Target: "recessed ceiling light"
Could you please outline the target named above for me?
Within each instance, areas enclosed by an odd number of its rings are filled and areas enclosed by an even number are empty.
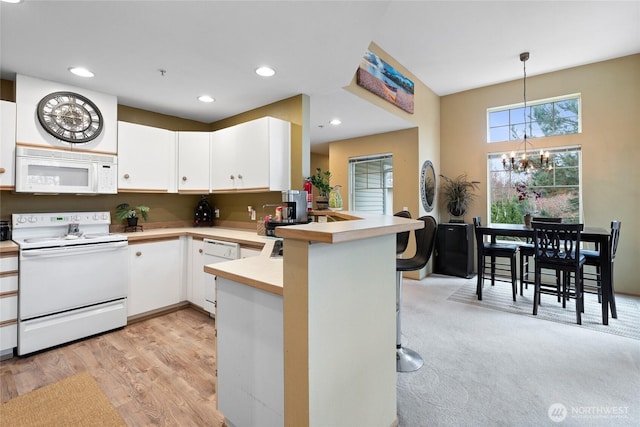
[[[273,68],[266,66],[261,66],[255,70],[256,74],[257,74],[264,77],[269,77],[273,76],[277,73],[276,72]]]
[[[83,77],[94,77],[94,73],[84,68],[80,67],[72,67],[68,69],[70,70],[69,71],[74,74]]]
[[[216,100],[212,97],[208,95],[202,95],[198,97],[198,99],[199,101],[207,103],[211,103],[215,101]]]
[[[23,0],[2,0],[2,2],[11,3],[19,3]]]
[[[341,120],[340,120],[336,118],[337,119],[332,119],[330,122],[330,124],[336,126],[341,124],[342,123]]]

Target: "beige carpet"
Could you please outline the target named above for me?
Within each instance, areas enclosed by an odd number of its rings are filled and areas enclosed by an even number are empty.
[[[15,398],[5,403],[0,406],[0,424],[4,427],[39,426],[82,427],[97,426],[126,426],[124,422],[90,374],[83,372]]]

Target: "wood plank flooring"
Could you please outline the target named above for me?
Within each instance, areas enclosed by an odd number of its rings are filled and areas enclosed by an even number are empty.
[[[216,410],[215,345],[214,320],[195,310],[189,308],[130,325],[122,329],[24,357],[16,357],[0,362],[0,401],[2,402],[86,370],[92,375],[118,412],[129,426],[223,426],[223,416]]]

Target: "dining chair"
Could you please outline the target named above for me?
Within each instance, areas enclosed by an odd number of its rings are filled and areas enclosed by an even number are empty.
[[[410,237],[410,231],[403,232],[397,233],[396,255],[399,255],[405,252],[406,248],[407,248]],[[394,216],[406,218],[411,219],[411,213],[406,210],[401,210],[403,211],[395,212]]]
[[[520,280],[520,295],[523,296],[523,287],[527,290],[529,284],[533,285],[535,281],[531,279],[530,262],[530,258],[533,258],[534,254],[534,247],[532,239],[528,239],[526,243],[521,244],[519,247],[519,262],[520,272],[519,276]],[[531,221],[554,223],[562,223],[562,217],[533,217]],[[560,301],[560,275],[556,271],[555,280],[555,284],[558,296],[558,301]]]
[[[595,266],[595,272],[589,272],[583,271],[583,279],[590,282],[595,281],[595,286],[589,286],[584,283],[584,292],[597,293],[599,302],[601,303],[602,291],[601,265],[600,254],[600,249],[597,245],[594,250],[583,250],[582,253],[586,259],[585,265],[591,266]],[[618,243],[620,235],[621,221],[615,220],[611,222],[611,236],[609,241],[610,255],[611,287],[611,293],[609,296],[609,302],[611,310],[611,314],[613,318],[617,318],[617,313],[615,301],[615,296],[613,280],[614,263],[616,255]]]
[[[417,219],[424,222],[424,228],[414,230],[416,242],[416,253],[410,258],[396,258],[396,312],[397,322],[396,326],[397,330],[396,343],[396,368],[397,372],[409,372],[417,370],[422,366],[424,362],[422,358],[418,353],[411,349],[402,347],[401,340],[401,335],[402,331],[401,324],[402,292],[402,273],[405,271],[413,271],[422,269],[428,262],[434,249],[437,225],[436,220],[431,216],[424,216]]]
[[[584,228],[584,224],[574,224],[539,222],[531,222],[534,233],[535,286],[533,301],[533,315],[537,315],[538,305],[540,301],[542,269],[551,269],[562,273],[562,306],[566,308],[566,302],[571,296],[571,276],[574,280],[574,295],[576,302],[576,318],[577,324],[581,324],[581,315],[584,309],[583,300],[582,272],[586,259],[580,250],[580,241],[581,233]]]
[[[503,279],[500,279],[500,275],[496,276],[496,272],[510,272],[513,302],[516,300],[517,285],[516,272],[516,255],[519,247],[515,244],[485,242],[482,234],[478,229],[482,224],[480,216],[473,218],[474,227],[478,254],[479,265],[477,266],[478,272],[482,279],[478,281],[478,288],[476,292],[480,298],[480,286],[483,286],[485,277],[486,257],[489,261],[491,285],[494,286],[496,280],[501,281],[507,281]],[[505,262],[497,262],[501,258],[509,258],[509,269]]]

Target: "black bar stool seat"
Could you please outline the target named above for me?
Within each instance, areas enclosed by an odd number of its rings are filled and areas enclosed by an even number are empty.
[[[409,258],[396,258],[396,308],[397,326],[396,353],[396,364],[397,372],[409,372],[417,370],[422,366],[424,362],[421,356],[416,352],[408,348],[403,348],[401,342],[402,276],[403,271],[415,271],[424,268],[430,259],[435,243],[435,239],[437,224],[434,218],[430,216],[424,216],[417,219],[424,222],[424,228],[414,230],[416,241],[416,251],[413,257]]]

